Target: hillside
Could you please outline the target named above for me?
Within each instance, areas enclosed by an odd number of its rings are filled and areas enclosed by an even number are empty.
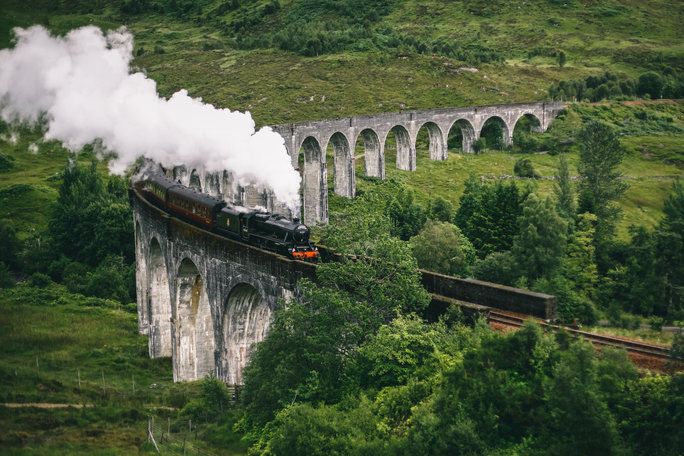
[[[259,123],[265,124],[430,107],[479,105],[544,99],[551,83],[612,71],[634,77],[644,71],[668,66],[681,69],[684,62],[684,46],[678,36],[684,8],[680,2],[610,2],[535,0],[525,2],[441,1],[414,2],[393,0],[322,2],[307,0],[285,1],[215,1],[127,0],[123,2],[67,2],[55,7],[53,2],[34,0],[27,2],[10,1],[0,22],[0,46],[7,46],[11,27],[42,23],[61,34],[79,25],[94,24],[109,29],[125,24],[136,34],[136,64],[158,82],[163,95],[185,87],[193,95],[226,108],[251,110]],[[557,64],[557,55],[562,50],[568,60],[562,68]],[[307,43],[315,49],[308,52]]]
[[[617,224],[619,241],[630,240],[629,226],[657,227],[673,182],[684,177],[684,99],[684,80],[683,1],[525,0],[423,0],[0,0],[0,51],[11,45],[11,28],[42,24],[58,35],[87,24],[113,30],[124,25],[135,34],[134,67],[156,81],[160,95],[168,96],[180,89],[222,108],[251,111],[259,125],[427,108],[511,103],[550,99],[549,90],[564,85],[581,91],[591,79],[593,100],[573,103],[545,135],[532,134],[509,150],[486,149],[480,154],[463,154],[451,138],[448,161],[429,161],[427,131],[418,135],[416,172],[399,171],[394,167],[396,147],[391,136],[385,146],[387,177],[414,191],[422,208],[439,196],[458,207],[468,175],[489,182],[514,180],[542,195],[551,195],[561,152],[568,159],[571,177],[577,182],[579,157],[576,135],[584,122],[600,120],[613,126],[627,154],[619,169],[629,187],[618,202],[624,214]],[[545,389],[585,362],[591,374],[574,385],[573,399],[602,398],[582,409],[604,411],[616,404],[617,410],[596,419],[595,423],[617,423],[636,455],[669,438],[660,455],[677,445],[678,423],[660,413],[681,397],[684,383],[665,376],[639,376],[620,353],[597,354],[529,327],[519,336],[498,336],[482,328],[431,326],[402,317],[397,326],[337,328],[341,321],[365,321],[368,315],[344,303],[366,299],[321,288],[313,298],[323,316],[338,311],[310,334],[279,334],[289,357],[278,352],[262,370],[263,381],[293,381],[264,391],[285,411],[270,437],[248,422],[248,408],[224,414],[229,392],[213,383],[173,384],[170,361],[149,359],[146,337],[139,335],[133,302],[135,294],[133,265],[109,244],[97,259],[82,258],[55,242],[51,230],[68,162],[86,168],[97,156],[89,146],[76,157],[55,141],[44,142],[41,131],[0,122],[0,228],[16,229],[19,260],[0,256],[0,381],[3,403],[42,402],[95,405],[82,410],[0,409],[0,448],[10,454],[117,454],[154,453],[143,437],[150,414],[160,418],[185,438],[188,420],[199,426],[200,449],[217,454],[244,454],[247,447],[284,434],[278,427],[318,438],[307,426],[316,425],[339,437],[362,424],[379,440],[366,453],[405,437],[411,425],[432,426],[442,417],[430,407],[456,400],[443,416],[460,417],[469,399],[456,391],[481,391],[468,407],[481,403],[490,408],[469,411],[473,420],[493,418],[502,403],[515,418],[535,400],[551,397]],[[623,244],[616,282],[591,282],[591,315],[623,328],[625,334],[673,344],[674,336],[656,329],[664,317],[636,304],[663,282],[644,246]],[[482,436],[492,439],[491,454],[543,454],[544,442],[534,436],[554,436],[593,420],[583,419],[568,427],[554,410],[566,408],[564,385],[558,384],[555,400],[521,436],[500,436],[500,428],[446,426],[433,435]],[[106,164],[100,161],[90,171],[99,177],[104,208],[118,207],[108,229],[132,239],[132,223],[124,191],[109,191]],[[401,378],[417,383],[385,383],[357,376],[356,364],[343,357],[379,335],[377,347],[367,344],[361,360],[379,372],[398,361]],[[639,77],[649,71],[662,76],[673,96],[662,100],[635,92]],[[355,149],[358,195],[384,191],[375,179],[365,177],[361,143]],[[625,283],[623,299],[616,308],[599,305],[603,285],[619,283]],[[386,244],[400,260],[392,267],[416,266],[408,245],[393,238]],[[513,165],[521,158],[528,158],[541,178],[514,178]],[[100,230],[93,218],[60,226],[74,232]],[[330,211],[335,217],[354,205],[330,192]],[[519,353],[515,369],[530,364],[527,358],[542,356],[533,373],[510,368],[511,353]],[[319,370],[353,379],[345,388],[316,375]],[[358,242],[361,235],[349,226],[339,227],[345,243]],[[81,193],[72,214],[94,215],[78,208],[96,198]],[[307,306],[295,307],[294,321],[309,322]],[[601,427],[588,431],[575,443],[607,434]],[[463,378],[476,382],[459,384],[451,368],[464,365]],[[681,312],[666,315],[668,325],[684,322]],[[332,180],[332,147],[328,149],[328,178]],[[376,276],[347,271],[370,283]],[[479,366],[494,366],[479,380]],[[653,431],[641,429],[641,420],[653,423]],[[320,415],[307,415],[308,400]],[[386,302],[399,302],[405,297],[402,291]],[[455,384],[439,393],[445,378]],[[556,416],[558,429],[544,428]],[[559,358],[570,367],[555,371]],[[386,225],[358,223],[370,230]],[[345,342],[350,333],[359,337],[355,343]],[[304,347],[300,353],[289,350],[297,343]],[[544,291],[557,294],[549,283]],[[442,350],[433,352],[434,339]]]

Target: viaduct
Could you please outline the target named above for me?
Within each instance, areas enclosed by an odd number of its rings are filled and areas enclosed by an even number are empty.
[[[268,330],[272,313],[279,302],[286,302],[292,298],[298,280],[304,278],[315,279],[316,265],[292,260],[206,231],[173,217],[147,202],[132,188],[130,194],[135,230],[136,279],[139,331],[149,336],[149,353],[152,358],[172,357],[174,381],[190,381],[213,375],[229,384],[242,384],[242,372],[254,344],[263,339]],[[563,106],[557,103],[532,104],[421,111],[296,124],[275,127],[285,138],[288,151],[297,166],[300,148],[304,151],[303,175],[304,218],[308,224],[327,221],[327,189],[326,148],[331,143],[334,153],[334,191],[349,198],[355,194],[354,146],[360,137],[364,142],[365,171],[368,176],[384,177],[384,148],[389,133],[395,133],[397,148],[397,168],[415,171],[416,161],[416,139],[420,130],[426,127],[430,140],[430,157],[440,161],[447,157],[447,138],[451,129],[457,127],[462,131],[463,151],[470,151],[485,124],[492,120],[502,122],[505,142],[510,144],[514,126],[524,116],[530,117],[538,131],[544,131]],[[545,318],[555,316],[555,297],[468,279],[460,279],[422,271],[424,284],[435,302],[445,305],[458,300],[476,305],[497,306]],[[258,204],[277,210],[279,206],[268,193],[255,189],[243,189],[236,185],[229,174],[212,174],[178,167],[166,172],[184,183],[233,202],[254,206]]]
[[[504,145],[512,144],[513,131],[522,118],[530,119],[533,131],[544,132],[566,104],[559,102],[532,103],[465,108],[454,108],[413,111],[281,125],[273,127],[285,140],[285,145],[295,168],[301,171],[303,178],[302,192],[303,222],[309,225],[328,222],[328,173],[332,172],[333,191],[340,196],[354,197],[356,189],[356,158],[362,156],[365,176],[384,178],[386,169],[385,150],[389,140],[394,139],[396,147],[396,168],[413,172],[416,168],[416,144],[420,131],[426,130],[429,140],[430,160],[447,160],[449,138],[461,138],[461,150],[466,153],[473,153],[473,144],[487,125],[497,122],[502,128]],[[274,212],[289,214],[287,209],[267,191],[251,187],[241,188],[229,173],[207,173],[200,169],[189,170],[184,167],[177,167],[168,173],[185,184],[235,203],[247,206],[263,206]],[[332,169],[328,169],[327,156],[330,149],[333,156]],[[363,154],[357,155],[357,143]]]

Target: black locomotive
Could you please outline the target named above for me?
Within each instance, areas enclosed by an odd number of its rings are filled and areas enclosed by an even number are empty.
[[[136,188],[152,203],[170,213],[217,233],[300,260],[317,261],[319,257],[319,251],[309,240],[310,233],[309,228],[295,220],[291,221],[282,216],[231,205],[219,199],[187,187],[160,174],[153,173],[135,183]]]

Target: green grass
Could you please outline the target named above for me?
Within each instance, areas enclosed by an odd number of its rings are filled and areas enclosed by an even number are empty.
[[[17,229],[21,238],[25,238],[46,228],[52,204],[57,198],[59,186],[61,182],[60,173],[67,165],[70,157],[74,156],[55,141],[43,142],[41,131],[18,128],[11,131],[5,131],[0,138],[0,154],[13,157],[13,168],[7,171],[0,171],[0,219],[10,220]],[[89,163],[94,157],[91,152],[83,152],[75,158],[81,164]],[[99,169],[103,174],[107,173],[105,164],[99,163]],[[0,132],[7,126],[0,123]]]
[[[170,359],[149,359],[146,336],[139,335],[135,305],[71,294],[62,285],[52,284],[43,289],[21,284],[10,290],[0,290],[0,402],[21,403],[35,402],[44,403],[89,404],[88,408],[43,410],[33,408],[11,409],[0,406],[0,454],[38,455],[58,453],[72,455],[124,455],[151,452],[144,444],[148,416],[171,418],[172,427],[187,426],[187,420],[170,408],[180,408],[200,393],[198,383],[173,384]],[[202,449],[210,449],[217,454],[243,454],[239,437],[225,431],[221,441],[216,426],[202,427],[202,423],[195,423],[204,439],[214,439],[200,445]]]

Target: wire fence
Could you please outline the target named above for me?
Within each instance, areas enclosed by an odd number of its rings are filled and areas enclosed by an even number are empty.
[[[197,427],[193,428],[192,420],[187,420],[187,426],[183,426],[182,429],[178,429],[176,422],[173,426],[170,418],[165,419],[160,419],[153,417],[148,418],[147,439],[149,446],[159,454],[168,455],[199,456],[214,456],[214,453],[201,447],[201,442],[198,438]]]

